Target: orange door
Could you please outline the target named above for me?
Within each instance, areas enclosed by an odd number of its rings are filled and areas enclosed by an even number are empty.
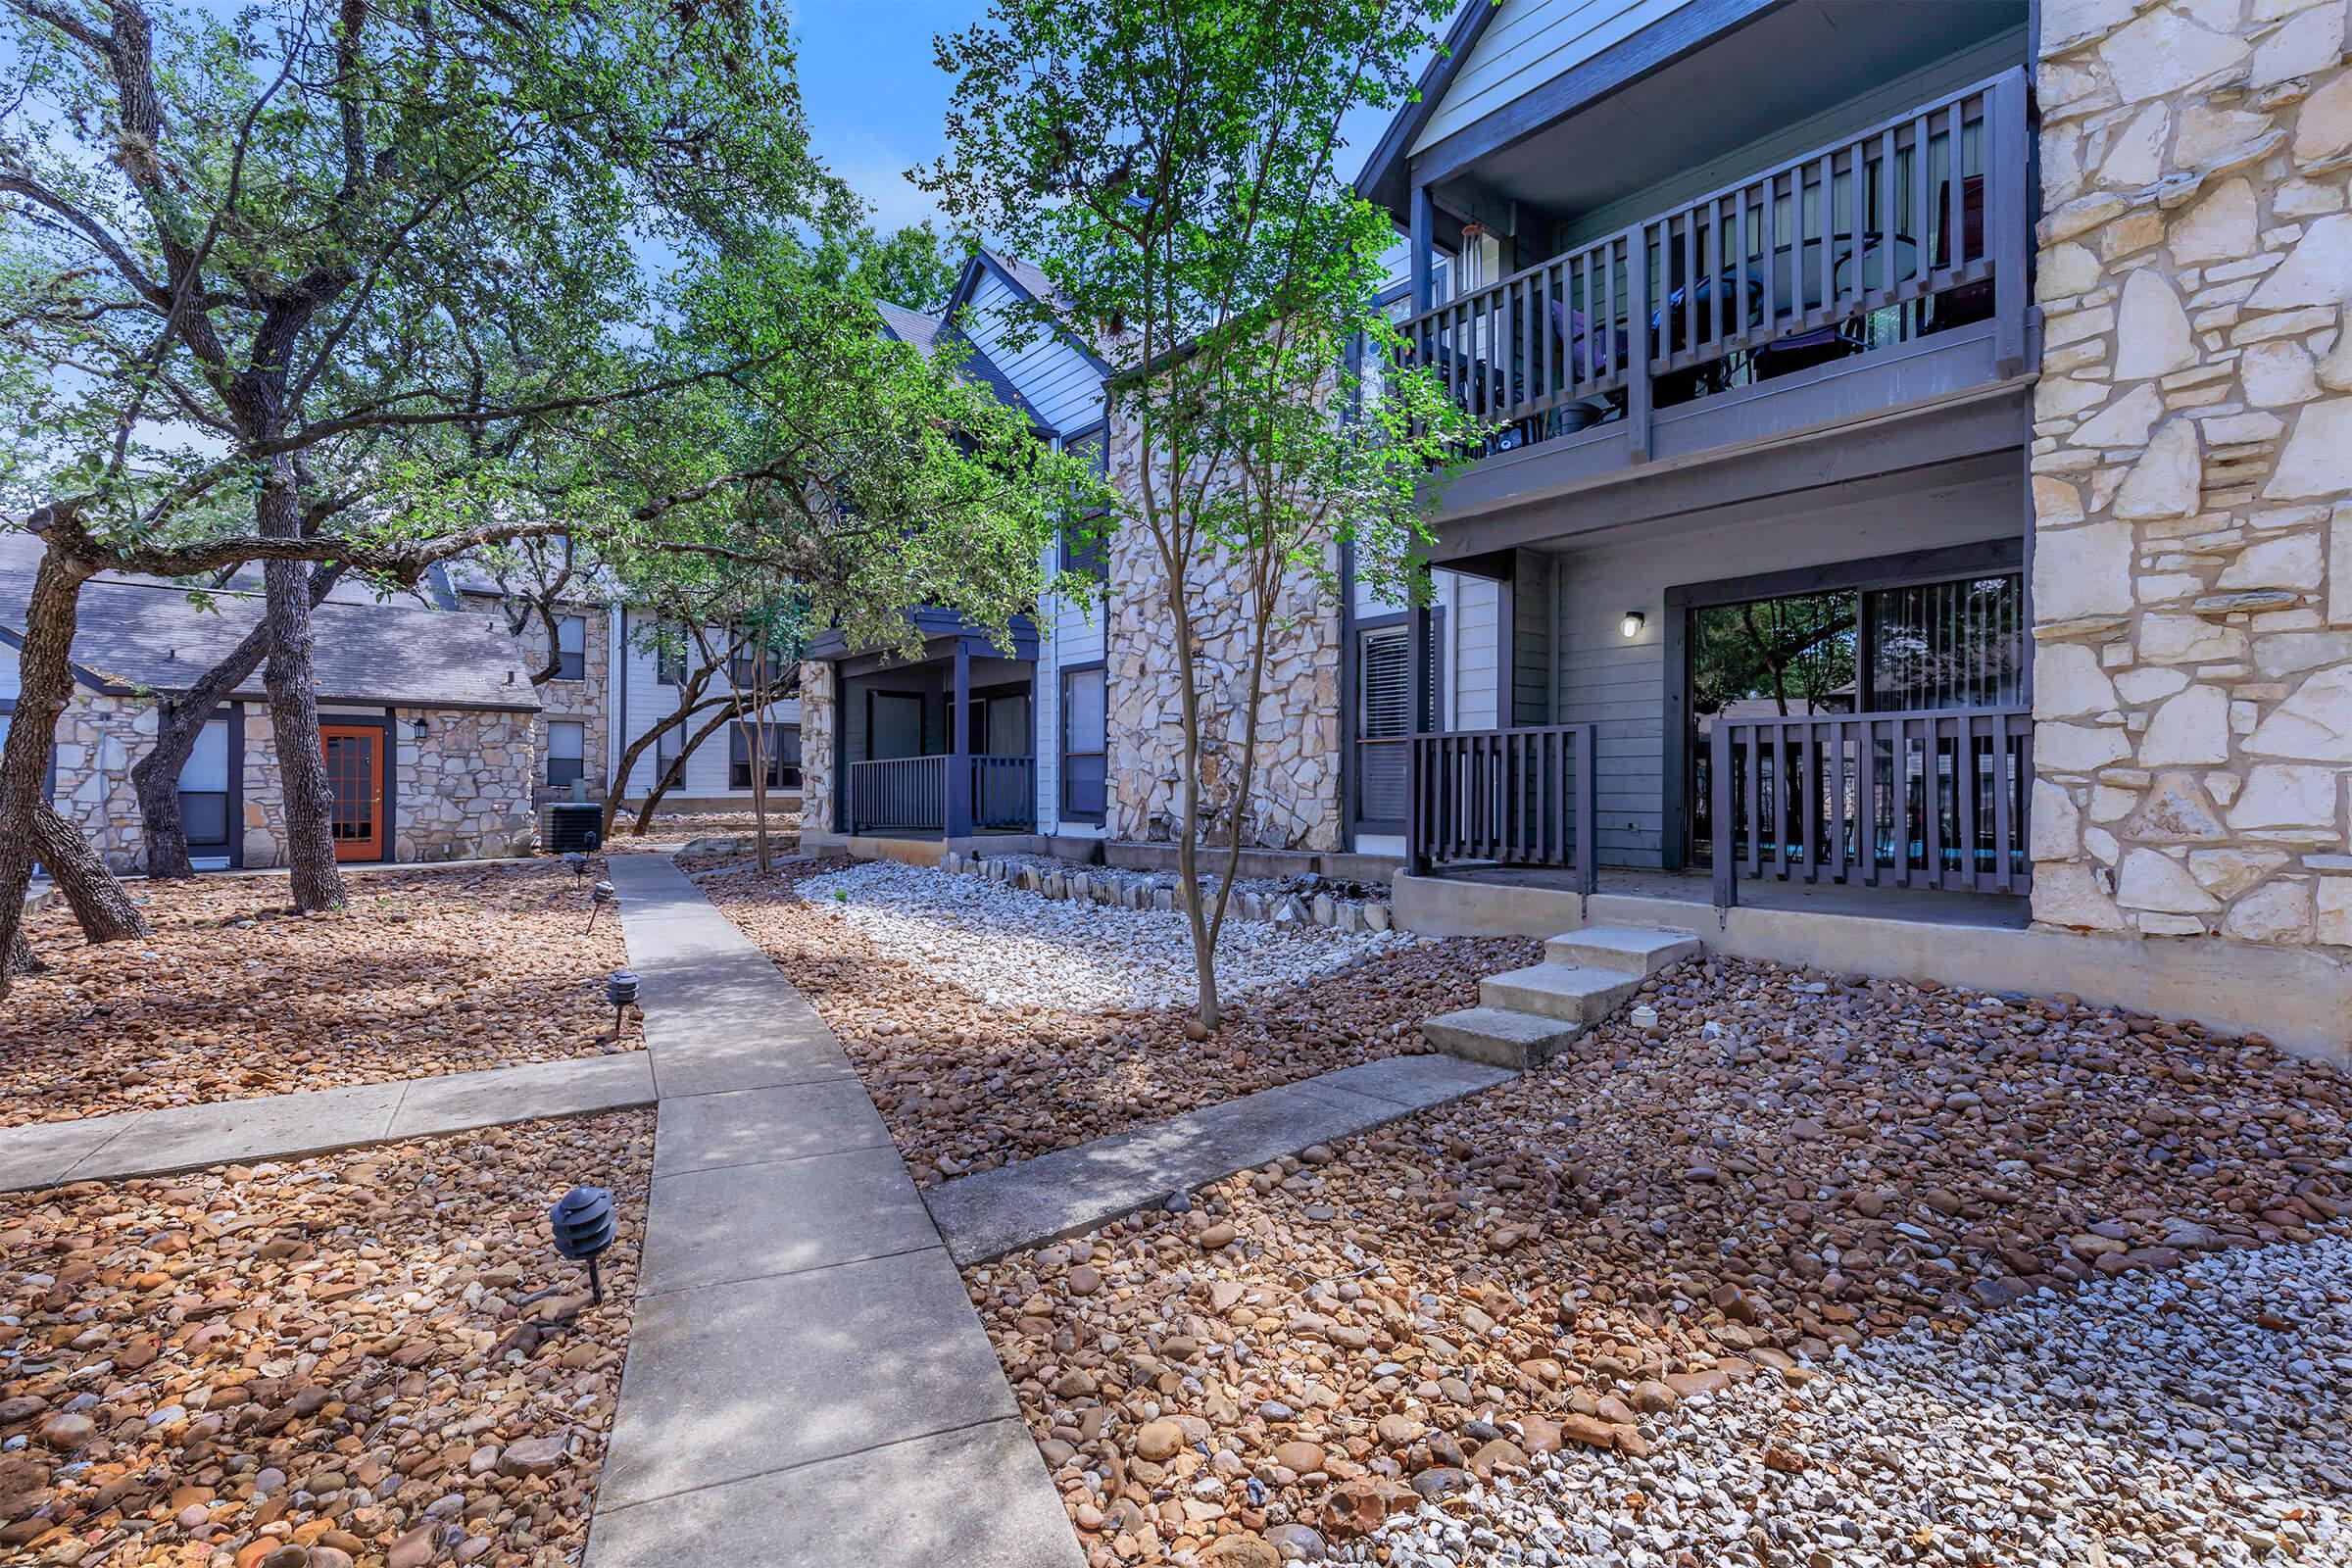
[[[384,854],[382,731],[376,727],[322,724],[320,728],[331,797],[331,831],[338,861],[380,860]]]

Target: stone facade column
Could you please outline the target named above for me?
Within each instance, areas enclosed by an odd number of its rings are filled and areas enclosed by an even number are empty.
[[[1282,850],[1337,851],[1346,847],[1341,808],[1340,607],[1303,566],[1285,575],[1259,705],[1253,784],[1248,803],[1237,801],[1249,686],[1251,600],[1243,564],[1221,559],[1197,563],[1193,593],[1202,709],[1203,825],[1209,842],[1222,843],[1239,808],[1247,846]],[[1110,542],[1105,632],[1107,835],[1114,840],[1172,843],[1182,819],[1181,675],[1165,604],[1159,556],[1141,523],[1117,530]],[[1133,497],[1142,483],[1130,427],[1115,420],[1110,438],[1113,481]],[[1327,553],[1326,568],[1336,571],[1336,550]]]
[[[804,834],[826,834],[832,830],[834,791],[836,692],[834,664],[820,661],[807,661],[801,665],[802,818]]]
[[[2034,917],[2044,926],[2301,946],[2352,947],[2352,854],[2347,853],[2347,780],[2352,778],[2352,356],[2344,317],[2352,292],[2352,76],[2344,70],[2346,0],[2044,0],[2038,80],[2044,199],[2037,277],[2046,329],[2031,467],[2035,525]]]

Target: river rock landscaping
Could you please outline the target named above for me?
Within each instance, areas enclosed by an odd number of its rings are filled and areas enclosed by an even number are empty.
[[[1238,921],[1228,925],[1220,969],[1230,1005],[1224,1027],[1212,1036],[1187,1017],[1195,989],[1183,915],[1046,898],[999,883],[885,861],[852,865],[836,860],[785,868],[767,879],[740,871],[701,878],[701,888],[769,955],[839,1035],[918,1182],[927,1184],[1086,1141],[1336,1068],[1424,1049],[1417,1029],[1423,1018],[1473,1004],[1480,976],[1532,961],[1539,946],[1516,939],[1423,940],[1403,935]]]
[[[650,1110],[456,1135],[302,1160],[0,1197],[0,1558],[45,1568],[340,1568],[459,1563],[543,1568],[579,1561],[624,1357],[652,1149]],[[604,1261],[605,1303],[591,1305],[586,1271],[553,1252],[547,1207],[580,1180],[615,1191],[620,1235]]]
[[[1654,1028],[1616,1016],[1515,1084],[1173,1200],[1167,1207],[966,1271],[966,1282],[1095,1562],[1251,1565],[1343,1552],[1388,1563],[1941,1564],[2344,1560],[2344,1406],[2345,1213],[2352,1210],[2352,1082],[2339,1067],[2290,1059],[2266,1045],[2055,999],[1997,997],[1708,957],[1645,983]]]
[[[28,921],[30,939],[50,969],[17,980],[0,1026],[0,1126],[431,1076],[640,1048],[643,1037],[633,1016],[616,1033],[602,982],[627,960],[617,919],[607,909],[590,929],[590,890],[603,871],[593,858],[576,878],[561,861],[352,873],[348,907],[300,917],[289,912],[284,880],[255,875],[131,887],[152,927],[148,939],[86,947],[61,905],[50,906]]]

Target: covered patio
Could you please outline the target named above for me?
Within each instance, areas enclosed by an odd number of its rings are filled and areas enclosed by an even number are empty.
[[[851,651],[837,632],[818,638],[808,657],[835,665],[838,712],[831,762],[834,775],[832,832],[950,841],[987,833],[1029,833],[1036,825],[1034,721],[1035,624],[1015,616],[1007,651],[953,612],[925,610],[915,616],[925,644],[920,659],[905,659],[888,650]]]

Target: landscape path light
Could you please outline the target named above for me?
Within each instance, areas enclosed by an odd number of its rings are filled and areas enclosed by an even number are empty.
[[[615,1008],[615,1037],[620,1033],[623,1014],[627,1008],[638,1004],[639,978],[633,971],[625,968],[614,972],[609,977],[606,986],[607,1001]]]
[[[590,1185],[580,1185],[567,1192],[549,1211],[556,1249],[565,1258],[588,1262],[594,1305],[603,1303],[599,1257],[613,1242],[616,1228],[613,1195],[608,1190]]]
[[[591,916],[586,929],[592,934],[600,913],[605,906],[616,904],[617,896],[613,885],[609,881],[599,881],[594,886],[591,896],[592,902]]]

